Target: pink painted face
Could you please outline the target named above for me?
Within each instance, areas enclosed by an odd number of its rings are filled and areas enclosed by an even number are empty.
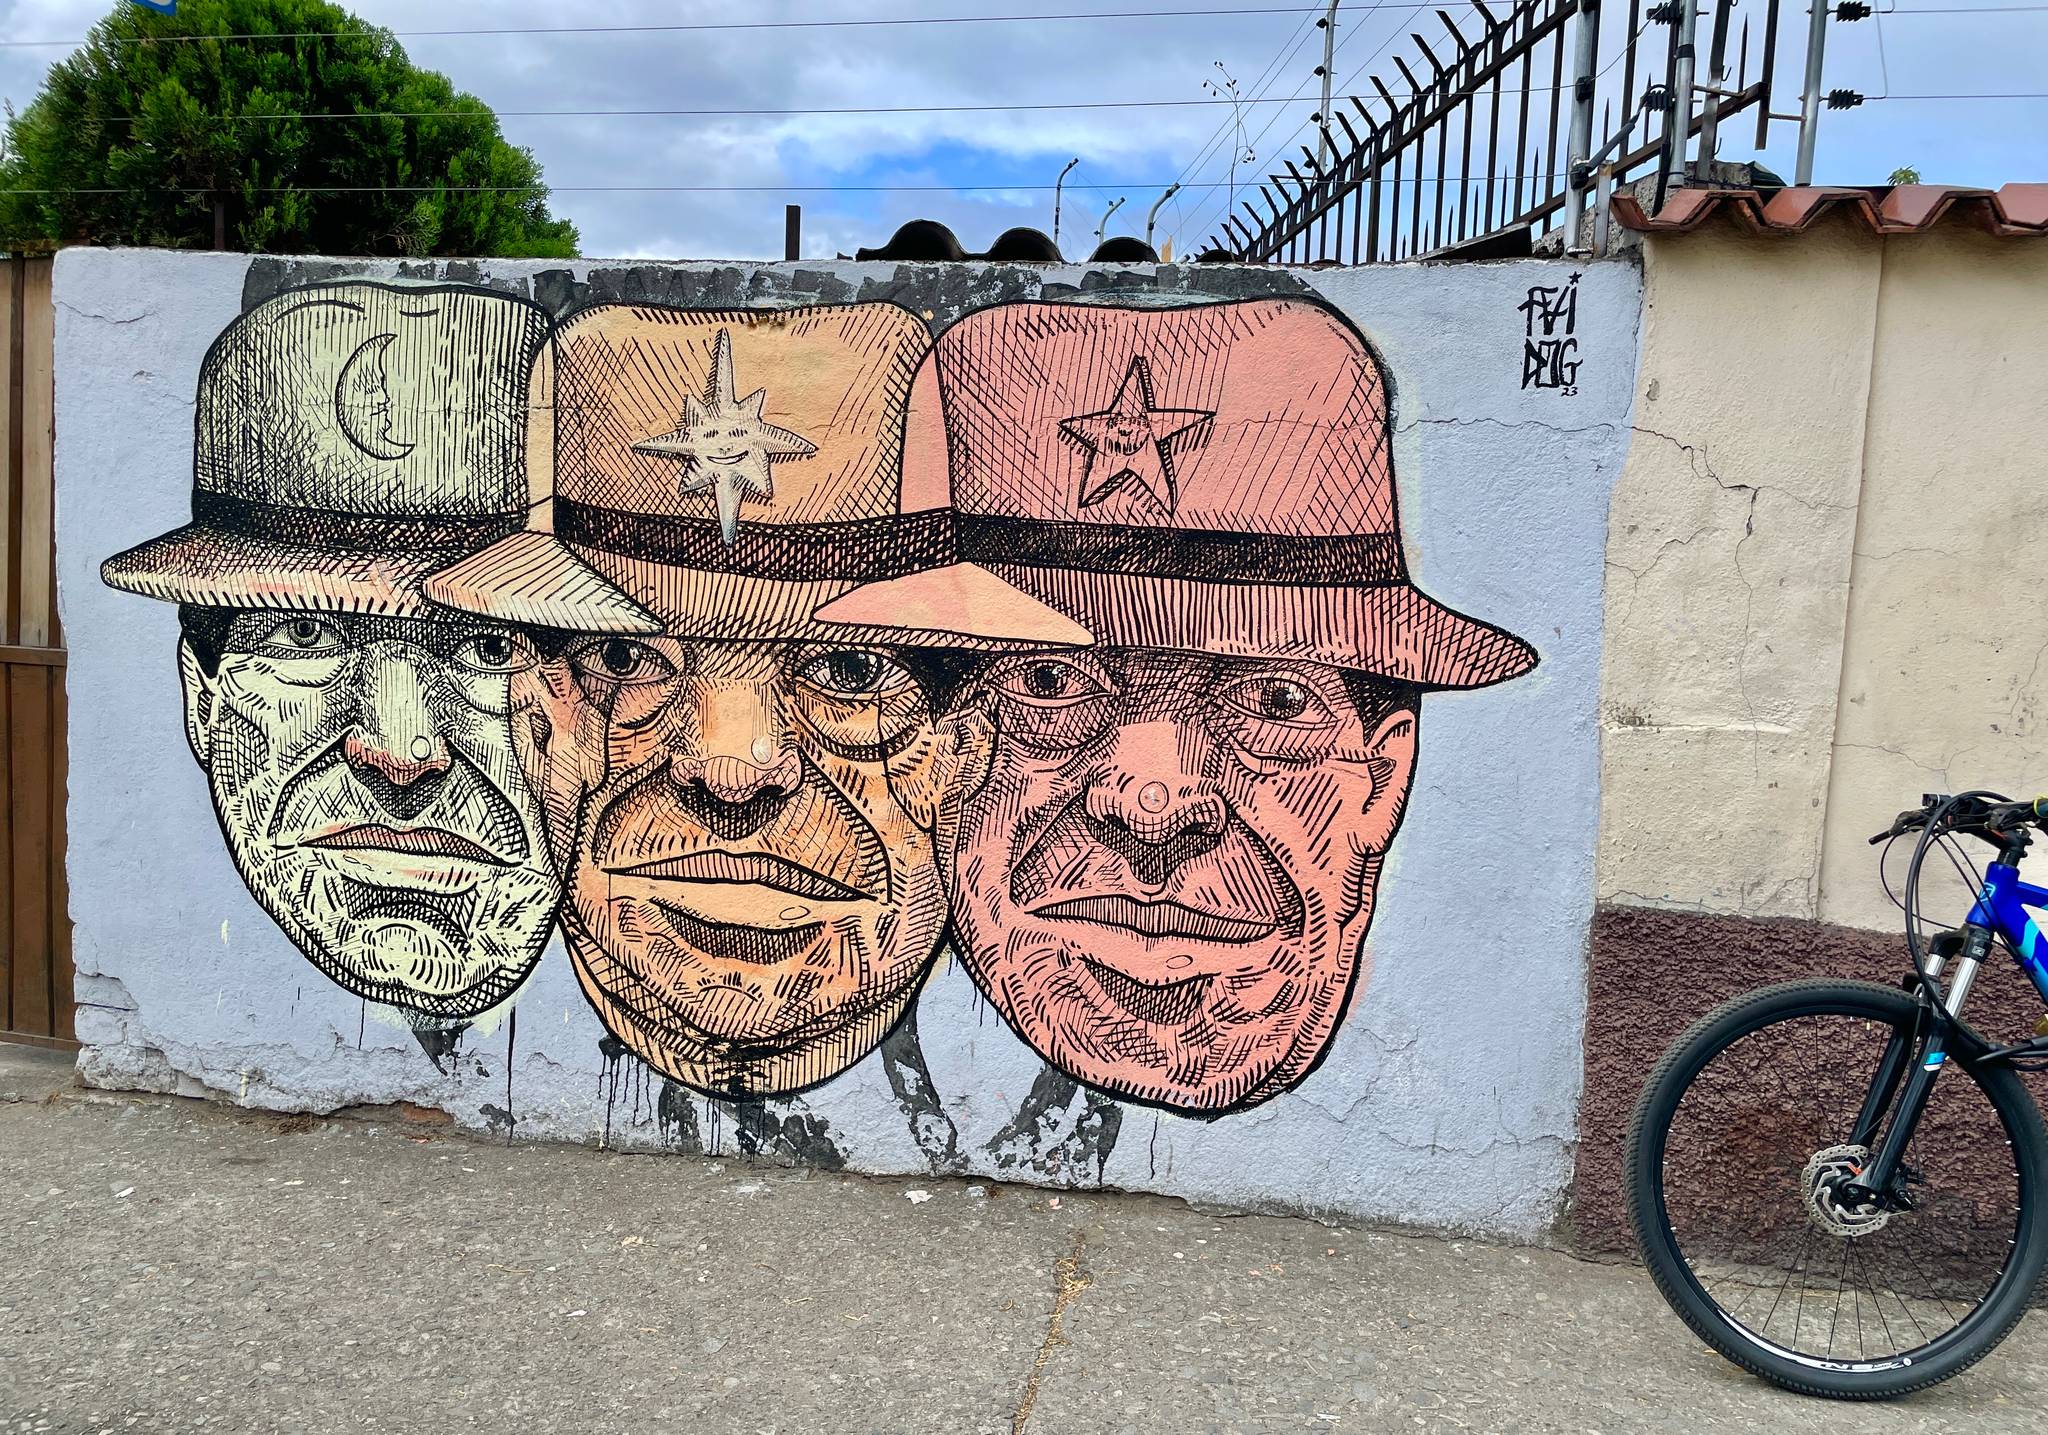
[[[1127,648],[1006,656],[983,671],[966,698],[992,711],[998,728],[992,777],[966,807],[951,880],[965,960],[984,992],[1024,1040],[1053,1065],[1105,1092],[1190,1113],[1212,1115],[1258,1103],[1302,1080],[1324,1053],[1369,965],[1363,950],[1379,868],[1401,818],[1416,753],[1417,703],[1327,666]]]

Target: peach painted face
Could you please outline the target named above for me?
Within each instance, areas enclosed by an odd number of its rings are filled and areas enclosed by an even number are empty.
[[[1413,769],[1418,718],[1412,701],[1359,706],[1340,671],[1322,665],[1223,659],[1137,648],[1003,657],[981,673],[968,698],[993,712],[997,733],[992,775],[965,809],[953,872],[954,912],[967,962],[983,991],[1025,1041],[1054,1066],[1108,1093],[1191,1113],[1211,1115],[1256,1104],[1300,1081],[1322,1056],[1368,966],[1362,950],[1381,861],[1397,829]]]
[[[564,927],[574,968],[606,1028],[651,1066],[691,1088],[727,1097],[784,1094],[832,1077],[868,1053],[907,1007],[936,951],[947,912],[935,847],[950,836],[961,796],[987,770],[987,726],[975,716],[934,722],[922,687],[889,650],[788,642],[714,643],[593,637],[574,642],[549,678],[552,720],[529,730],[521,747],[559,834],[565,792],[584,785],[571,833],[556,842],[568,875]]]

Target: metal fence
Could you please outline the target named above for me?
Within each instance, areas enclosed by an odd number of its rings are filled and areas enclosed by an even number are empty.
[[[1469,0],[1473,12],[1460,20],[1447,8],[1434,11],[1443,34],[1411,33],[1417,59],[1391,58],[1400,88],[1375,73],[1370,94],[1346,96],[1315,119],[1329,145],[1285,160],[1256,191],[1264,213],[1247,198],[1209,239],[1209,247],[1248,261],[1374,263],[1421,257],[1526,253],[1530,236],[1600,205],[1609,187],[1656,173],[1659,191],[1684,173],[1693,136],[1704,165],[1714,157],[1723,121],[1754,109],[1759,149],[1764,142],[1775,73],[1779,0],[1735,0],[1712,7],[1704,68],[1696,66],[1697,29],[1706,6],[1681,0],[1649,6],[1627,0],[1623,42],[1603,62],[1600,45],[1602,0],[1519,0],[1500,14],[1483,0]],[[1731,76],[1728,51],[1734,12],[1745,2],[1761,13],[1755,57],[1745,16]],[[1598,146],[1594,142],[1595,105],[1605,96]]]

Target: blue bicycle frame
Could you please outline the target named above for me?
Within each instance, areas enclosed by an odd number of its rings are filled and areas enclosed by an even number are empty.
[[[2017,867],[2003,862],[1993,862],[1986,868],[1983,885],[1964,925],[1986,928],[2000,935],[2017,955],[2022,968],[2037,989],[2048,1001],[2048,939],[2027,908],[2048,909],[2048,889],[2021,881]]]
[[[1906,1149],[1949,1052],[1964,997],[1996,934],[2008,944],[2032,983],[2048,1001],[2048,938],[2028,908],[2048,910],[2048,889],[2021,881],[2016,863],[2005,859],[2025,851],[2024,836],[2011,839],[2000,859],[1988,865],[1977,898],[1959,931],[1951,935],[1958,964],[1944,994],[1932,986],[1947,958],[1939,956],[1926,973],[1931,1020],[1917,1066],[1899,1087],[1912,1054],[1903,1035],[1893,1036],[1851,1134],[1851,1143],[1868,1146],[1897,1094],[1894,1118],[1868,1164],[1845,1186],[1845,1194],[1877,1201],[1888,1200]],[[2023,1046],[1976,1054],[1979,1061],[2043,1051],[2043,1037]]]

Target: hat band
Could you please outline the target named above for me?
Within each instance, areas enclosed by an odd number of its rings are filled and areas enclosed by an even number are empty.
[[[814,524],[742,525],[729,545],[716,522],[674,515],[654,515],[617,510],[557,497],[554,504],[554,531],[557,539],[620,557],[693,570],[790,581],[823,580],[873,581],[938,567],[950,561],[949,526],[944,511]]]
[[[405,552],[423,549],[476,549],[516,532],[525,520],[522,512],[478,515],[391,515],[351,513],[272,503],[203,491],[192,494],[193,521],[202,527],[262,541],[308,548],[382,552]]]
[[[982,564],[1004,564],[1229,583],[1343,586],[1391,585],[1407,581],[1398,539],[1392,534],[1352,534],[1315,537],[957,514],[954,521],[958,560]]]

